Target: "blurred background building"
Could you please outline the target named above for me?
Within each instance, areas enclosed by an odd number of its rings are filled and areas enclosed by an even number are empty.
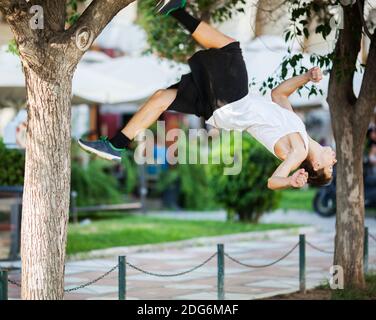
[[[189,67],[185,64],[142,53],[148,48],[145,31],[135,23],[137,16],[137,2],[133,2],[116,16],[99,36],[90,50],[85,54],[76,71],[73,81],[72,114],[72,135],[74,139],[81,137],[96,139],[102,135],[111,137],[120,129],[155,91],[177,82],[182,74],[189,72]],[[244,6],[244,13],[234,13],[232,19],[220,24],[215,24],[220,30],[240,41],[251,84],[250,88],[254,94],[260,94],[259,89],[264,80],[277,72],[283,59],[287,55],[288,46],[284,39],[284,31],[289,23],[289,15],[284,0],[247,0]],[[0,14],[0,139],[10,148],[24,149],[27,118],[24,79],[19,58],[7,50],[14,36]],[[324,95],[310,96],[306,90],[292,96],[291,101],[295,110],[305,121],[310,136],[322,143],[334,146],[329,109],[326,100],[329,76],[328,72],[319,86]],[[335,42],[335,31],[324,39],[312,32],[308,39],[299,38],[291,45],[292,52],[302,53],[305,66],[312,66],[309,57],[311,53],[324,54],[332,52]],[[199,128],[205,125],[202,120],[192,115],[184,115],[173,112],[165,112],[159,120],[164,120],[166,130],[182,127]],[[368,145],[370,172],[376,173],[376,119],[370,119],[371,123],[368,133]],[[183,193],[179,189],[179,182],[169,184],[160,198],[172,208],[178,208],[178,198]],[[159,182],[158,175],[172,167],[163,165],[158,167],[149,166],[142,177],[146,179],[147,188],[151,189]],[[95,203],[88,202],[83,205],[97,205],[100,200],[96,197],[103,194],[106,186],[112,184],[111,180],[105,180],[103,174],[96,181],[101,180],[104,186],[99,186],[91,198]],[[197,185],[193,185],[186,198],[195,198],[196,192],[205,195],[209,192],[204,180],[202,189]],[[365,36],[359,58],[359,63],[365,63],[368,53],[369,41]],[[367,2],[367,13],[376,20],[376,0]],[[159,145],[155,140],[155,157],[165,158],[166,147]],[[363,74],[357,72],[354,79],[354,88],[356,95],[359,91]],[[111,169],[111,175],[124,182],[126,179],[119,168]],[[76,166],[72,175],[85,181],[84,170]],[[75,158],[72,164],[88,164],[88,154],[81,154],[78,162]],[[188,183],[205,174],[203,169],[186,173],[193,176]],[[100,164],[94,164],[87,175],[93,175],[103,169]],[[317,26],[313,20],[310,26],[311,31]],[[123,189],[114,184],[112,189],[121,189],[120,193]],[[150,206],[157,209],[159,204],[155,203]],[[81,194],[88,198],[83,187]],[[143,192],[142,187],[138,192],[137,197]]]
[[[148,48],[145,31],[135,23],[137,15],[137,2],[133,2],[116,16],[96,40],[90,51],[85,54],[77,69],[73,82],[72,131],[73,139],[85,136],[94,140],[101,135],[111,136],[127,122],[145,100],[156,90],[166,87],[179,80],[182,74],[189,72],[188,66],[151,55],[143,55],[144,50]],[[258,88],[266,78],[277,71],[288,47],[284,40],[284,31],[289,23],[288,9],[283,0],[247,0],[244,13],[234,13],[233,18],[216,26],[222,31],[240,41],[243,51],[253,92],[259,94]],[[18,57],[9,53],[7,49],[13,35],[0,15],[0,135],[8,147],[24,147],[25,143],[26,118],[24,78]],[[326,99],[329,75],[328,73],[319,85],[324,95],[308,97],[308,92],[303,90],[301,95],[295,94],[290,98],[294,108],[306,123],[310,135],[324,144],[334,145],[330,122],[330,116]],[[333,31],[325,41],[313,32],[308,39],[298,39],[292,46],[292,51],[303,53],[305,66],[312,66],[308,58],[311,53],[325,54],[333,50],[335,35]],[[204,122],[192,115],[183,115],[172,112],[165,112],[160,119],[166,121],[166,129],[180,127],[183,123],[189,127],[197,128],[203,126]],[[365,61],[369,44],[365,37],[359,59]],[[355,93],[359,91],[362,74],[357,73],[354,80]],[[367,9],[372,16],[374,10],[370,5]],[[316,23],[312,21],[310,27],[313,31]]]

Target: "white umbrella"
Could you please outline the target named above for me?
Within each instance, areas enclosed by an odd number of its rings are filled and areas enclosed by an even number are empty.
[[[155,91],[166,87],[179,78],[181,73],[177,64],[172,64],[169,67],[167,62],[159,59],[151,55],[138,57],[128,57],[128,56],[112,59],[103,63],[89,64],[80,64],[73,81],[73,92],[78,96],[104,103],[113,104],[127,102],[139,101],[148,97]]]
[[[183,72],[187,70],[187,66],[160,59],[152,55],[137,57],[132,57],[128,56],[112,59],[106,59],[103,54],[95,53],[86,54],[84,60],[78,66],[73,79],[73,104],[88,103],[100,103],[113,104],[138,101],[148,98],[154,91],[165,87],[178,80]],[[15,99],[17,100],[26,98],[25,84],[25,80],[20,61],[18,57],[9,53],[3,48],[0,52],[0,98]],[[84,61],[100,61],[102,62],[90,63]]]
[[[19,57],[15,55],[10,53],[6,51],[6,46],[0,48],[0,99],[5,101],[6,100],[25,101],[26,97],[25,78]],[[77,104],[79,103],[92,102],[92,100],[87,101],[78,96],[73,96],[73,103]]]

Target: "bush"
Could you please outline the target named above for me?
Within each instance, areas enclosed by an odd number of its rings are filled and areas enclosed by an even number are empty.
[[[157,189],[160,191],[164,191],[169,192],[170,189],[178,187],[179,197],[179,203],[183,208],[193,210],[206,210],[218,208],[218,206],[215,201],[214,194],[210,187],[210,167],[206,164],[200,164],[199,162],[196,164],[183,164],[178,163],[174,166],[163,172],[158,180]],[[200,150],[198,141],[192,140],[184,146],[187,148],[185,152],[187,157],[194,149],[198,160],[200,155]],[[188,128],[182,127],[185,131],[185,136],[188,137]]]
[[[278,165],[279,161],[259,143],[248,134],[244,132],[242,143],[242,167],[241,172],[237,175],[223,175],[224,165],[211,165],[212,173],[211,188],[215,193],[216,199],[227,209],[229,218],[233,218],[236,213],[240,221],[244,221],[257,222],[261,216],[265,211],[273,209],[277,207],[280,197],[280,192],[269,190],[267,187],[267,181]],[[233,149],[234,141],[232,137],[231,143]]]
[[[168,190],[169,187],[178,184],[180,193],[179,196],[179,203],[183,208],[193,210],[205,210],[214,209],[218,207],[215,202],[213,191],[210,188],[210,179],[208,166],[203,164],[177,164],[176,166],[162,173],[157,186],[159,191],[163,191]]]
[[[109,166],[104,160],[96,159],[90,161],[86,169],[76,162],[72,162],[71,179],[71,190],[77,191],[77,206],[120,203],[122,202],[122,194],[117,180],[111,175],[105,172]]]
[[[136,183],[135,178],[136,173],[133,165],[129,165],[125,171],[126,179],[125,187],[121,185],[113,173],[114,165],[112,162],[95,157],[91,158],[86,167],[81,164],[80,155],[83,152],[73,140],[72,145],[71,190],[77,192],[77,205],[80,206],[87,205],[110,204],[120,203],[124,201],[124,195],[130,192],[134,189]],[[128,162],[132,161],[127,158]]]
[[[138,15],[137,22],[147,33],[147,38],[150,48],[148,51],[167,58],[178,61],[183,62],[196,51],[196,49],[201,48],[193,39],[187,30],[180,25],[175,19],[161,15],[155,13],[156,0],[144,0],[137,2]],[[196,0],[192,0],[187,3],[186,9],[195,17],[206,22],[222,22],[232,18],[238,12],[244,12],[244,0],[238,1]]]
[[[126,163],[130,162],[125,171],[127,176],[125,186],[121,187],[118,181],[111,172],[113,165],[112,163],[98,158],[93,158],[89,163],[87,167],[83,167],[79,158],[79,153],[82,152],[73,140],[72,148],[71,190],[78,192],[77,205],[87,205],[102,204],[119,203],[123,201],[124,194],[131,192],[134,188],[136,183],[136,178],[137,172],[132,160],[127,159]],[[0,138],[0,161],[1,165],[0,176],[0,185],[11,186],[24,184],[24,177],[25,157],[24,152],[19,150],[7,149]]]
[[[19,150],[13,149],[7,149],[3,142],[0,138],[0,163],[1,167],[0,172],[0,185],[6,186],[23,185],[24,181],[24,175],[25,157],[23,152]]]

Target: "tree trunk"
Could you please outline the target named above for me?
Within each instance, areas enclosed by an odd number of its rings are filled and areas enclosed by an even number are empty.
[[[364,211],[363,159],[363,148],[364,138],[359,141],[353,140],[357,136],[355,133],[356,128],[352,127],[352,115],[343,111],[341,119],[337,119],[342,125],[337,128],[336,136],[338,165],[337,166],[337,200],[335,252],[334,264],[342,267],[344,271],[344,282],[347,287],[364,287],[363,258]]]
[[[21,247],[22,269],[22,299],[64,299],[64,267],[67,225],[68,221],[71,167],[70,162],[71,91],[73,73],[84,52],[89,48],[94,40],[118,12],[135,0],[108,0],[92,1],[74,24],[66,28],[66,1],[56,0],[43,1],[43,29],[30,28],[34,20],[30,9],[37,1],[24,1],[0,0],[0,11],[5,17],[14,35],[26,79],[28,109],[28,120],[22,226]]]
[[[361,41],[362,27],[359,11],[357,5],[343,6],[344,16],[344,28],[340,31],[334,54],[336,58],[334,60],[329,83],[328,100],[330,107],[333,131],[336,143],[337,155],[337,179],[336,183],[337,189],[336,195],[337,211],[334,264],[343,267],[345,288],[354,287],[361,288],[365,286],[363,263],[364,205],[363,162],[363,150],[367,128],[369,121],[368,113],[371,109],[361,102],[365,96],[363,91],[357,99],[353,90],[353,79]],[[365,77],[362,81],[368,81]]]
[[[237,213],[240,221],[242,222],[249,223],[257,224],[263,213],[261,212],[240,211],[239,211]]]
[[[57,71],[53,79],[38,74],[28,67],[24,68],[26,78],[28,107],[28,118],[25,175],[22,220],[22,246],[21,250],[22,264],[22,299],[63,299],[65,249],[70,195],[70,155],[71,143],[70,139],[71,115],[71,77],[65,72],[50,65],[51,69]]]

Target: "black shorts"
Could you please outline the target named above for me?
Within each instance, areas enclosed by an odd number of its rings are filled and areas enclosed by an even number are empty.
[[[209,119],[215,110],[229,103],[239,100],[248,94],[248,77],[245,63],[242,54],[240,42],[232,42],[221,48],[212,48],[198,51],[187,60],[192,72],[182,75],[180,81],[166,88],[177,88],[177,96],[168,109],[188,114],[194,114],[198,116],[203,116],[206,120]]]

